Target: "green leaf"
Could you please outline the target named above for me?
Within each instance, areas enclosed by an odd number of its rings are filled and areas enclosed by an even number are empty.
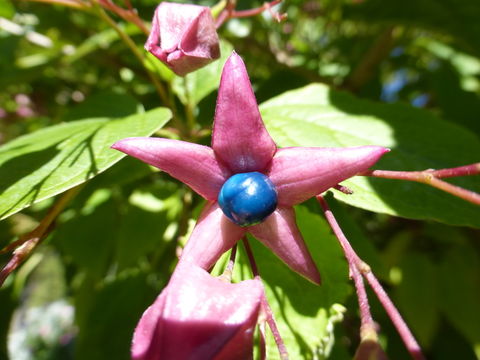
[[[296,210],[298,225],[322,276],[322,286],[316,286],[291,270],[268,249],[254,239],[250,241],[256,261],[266,289],[267,298],[274,314],[281,335],[285,343],[291,359],[310,359],[320,356],[328,356],[333,340],[333,324],[341,320],[344,309],[339,303],[343,303],[352,290],[349,284],[347,264],[337,240],[331,233],[328,225],[321,216],[310,213],[305,207],[299,206]],[[251,272],[242,251],[238,262],[243,265],[235,267],[236,275],[242,279],[251,278]],[[267,342],[267,354],[269,359],[278,359],[278,351],[273,339],[269,338]]]
[[[480,54],[480,48],[478,40],[480,36],[480,28],[478,20],[480,16],[480,7],[476,1],[466,0],[390,0],[387,7],[382,0],[370,0],[365,2],[359,3],[346,7],[344,12],[346,19],[360,19],[369,23],[370,26],[376,23],[397,25],[401,24],[409,28],[418,27],[435,31],[455,37],[458,44],[462,45],[467,50],[476,54]]]
[[[382,145],[393,150],[384,156],[375,167],[387,170],[403,170],[408,171],[434,168],[438,169],[458,166],[476,162],[480,153],[480,141],[474,134],[463,128],[438,118],[427,111],[400,104],[384,104],[358,99],[347,93],[334,91],[321,84],[315,84],[293,91],[287,92],[264,103],[260,107],[266,126],[279,146],[308,146],[341,147],[367,145]],[[355,177],[343,183],[354,191],[353,196],[335,192],[335,197],[351,205],[372,211],[416,219],[430,219],[450,224],[480,227],[480,219],[477,206],[425,185],[405,181],[359,177]],[[461,186],[474,191],[480,191],[480,183],[473,177],[451,180]]]
[[[163,108],[159,108],[148,112],[118,119],[98,118],[71,122],[50,127],[18,138],[0,148],[0,220],[28,206],[61,193],[92,178],[117,162],[126,155],[109,148],[113,143],[123,138],[134,136],[148,136],[161,127],[168,121],[171,115],[170,110]]]
[[[442,296],[439,292],[437,278],[437,270],[434,264],[427,257],[416,254],[409,254],[400,265],[402,276],[401,284],[395,289],[396,301],[402,314],[423,347],[429,348],[434,338],[440,319],[438,300]]]
[[[153,301],[157,291],[148,283],[148,274],[137,272],[123,273],[117,278],[100,286],[87,280],[83,282],[82,286],[76,295],[76,321],[79,326],[79,333],[76,339],[75,348],[76,359],[89,359],[93,360],[114,359],[130,359],[130,346],[135,327],[142,314]]]
[[[189,105],[193,108],[205,97],[218,88],[222,71],[224,64],[232,52],[233,46],[225,41],[220,42],[221,52],[221,58],[213,62],[207,66],[191,73],[184,77],[176,76],[172,84],[174,92],[178,95],[183,104]]]
[[[111,200],[111,191],[104,189],[99,189],[91,197],[80,213],[60,226],[53,236],[53,241],[66,255],[70,259],[80,268],[88,273],[91,278],[101,278],[108,269],[112,255],[115,250],[119,231],[118,224],[120,217],[118,210],[118,204]]]
[[[480,268],[480,258],[477,253],[476,249],[468,245],[462,245],[454,248],[450,251],[440,265],[439,276],[441,280],[439,285],[441,294],[438,298],[441,308],[449,321],[470,343],[479,357],[480,355],[480,314],[477,307],[480,302],[480,278],[478,269]]]

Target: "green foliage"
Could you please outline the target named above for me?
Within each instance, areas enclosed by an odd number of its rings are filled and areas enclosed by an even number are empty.
[[[451,123],[436,118],[428,112],[397,104],[378,104],[355,98],[347,93],[337,92],[323,85],[318,84],[288,92],[262,104],[261,109],[264,120],[275,141],[281,146],[312,146],[339,147],[369,145],[381,145],[393,149],[378,162],[377,167],[388,170],[407,170],[441,169],[475,162],[480,151],[480,141],[474,134]],[[480,226],[477,206],[424,185],[383,179],[369,179],[358,177],[344,182],[345,185],[354,191],[354,195],[346,195],[336,191],[335,196],[351,205],[374,211],[416,219],[430,219],[458,225]],[[466,178],[457,183],[476,192],[480,190],[478,180]],[[463,159],[460,165],[458,159]]]
[[[99,118],[82,120],[53,126],[19,138],[0,148],[0,164],[3,175],[0,181],[1,194],[0,199],[0,217],[4,218],[28,206],[56,195],[88,180],[110,167],[125,155],[109,148],[114,142],[129,136],[141,136],[149,135],[165,124],[170,117],[170,112],[166,109],[160,108],[155,110],[118,119]]]
[[[199,70],[186,75],[184,78],[176,76],[173,81],[172,88],[182,102],[184,104],[195,108],[200,102],[200,101],[219,87],[221,71],[225,62],[232,52],[233,48],[228,42],[225,41],[221,43],[221,58],[218,60]]]
[[[341,304],[352,291],[348,282],[348,272],[347,265],[339,245],[335,238],[330,232],[328,225],[325,220],[318,215],[312,213],[300,205],[296,210],[299,227],[310,251],[318,267],[322,277],[322,285],[318,286],[311,283],[291,270],[269,250],[256,240],[251,238],[250,243],[266,289],[267,297],[276,319],[279,319],[279,330],[292,358],[312,359],[316,357],[324,358],[328,356],[334,341],[333,324],[342,320],[344,310]],[[251,278],[251,272],[246,255],[242,252],[240,256],[241,266],[237,271],[238,276],[243,279]],[[279,359],[278,350],[271,335],[267,340],[267,354],[269,359]]]
[[[109,148],[116,140],[133,136],[160,136],[208,144],[215,105],[215,94],[223,65],[233,49],[244,58],[266,125],[279,146],[337,146],[382,145],[392,149],[375,167],[384,170],[419,170],[459,166],[479,161],[480,105],[480,7],[475,0],[448,0],[282,1],[280,11],[288,13],[287,21],[273,22],[269,11],[254,17],[228,20],[219,30],[222,58],[182,79],[142,48],[146,37],[138,27],[107,9],[116,29],[102,19],[94,7],[86,11],[57,4],[0,0],[0,243],[2,247],[36,227],[60,194],[81,183],[83,188],[56,220],[47,238],[0,288],[0,360],[26,355],[24,359],[128,359],[133,330],[144,310],[151,304],[167,282],[203,204],[201,199],[170,176]],[[343,183],[355,192],[349,196],[334,190],[326,199],[355,250],[380,279],[420,343],[428,359],[480,359],[480,291],[479,208],[424,184],[359,176]],[[279,328],[292,359],[352,359],[360,342],[358,305],[341,248],[328,227],[315,200],[296,207],[297,221],[322,275],[323,285],[316,287],[292,271],[254,238],[249,239]],[[380,328],[380,343],[390,359],[403,359],[409,356],[374,293],[368,292],[373,315]],[[243,247],[239,244],[234,281],[253,277]],[[131,3],[141,20],[150,21],[158,1],[136,0]],[[447,180],[479,193],[478,176]],[[267,358],[278,359],[278,352],[271,334],[267,329]],[[237,1],[237,11],[262,6],[262,0]],[[59,321],[57,309],[71,311],[67,321]],[[159,81],[167,96],[160,98],[152,79]],[[213,274],[222,274],[226,262],[217,262]],[[0,267],[7,263],[12,253],[0,254]],[[214,6],[214,1],[202,0],[201,5]],[[142,60],[132,53],[131,43],[141,56]]]

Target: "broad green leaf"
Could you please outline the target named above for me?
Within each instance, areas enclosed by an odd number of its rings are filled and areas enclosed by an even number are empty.
[[[427,257],[416,254],[411,254],[404,259],[400,265],[401,277],[401,282],[395,290],[395,295],[396,302],[402,314],[423,347],[429,348],[433,340],[439,324],[440,316],[438,302],[442,295],[439,293],[436,267]]]
[[[101,360],[108,359],[125,360],[130,359],[130,346],[134,330],[142,314],[154,300],[158,291],[150,285],[147,274],[139,272],[124,273],[120,276],[106,282],[100,286],[86,279],[75,296],[76,314],[76,321],[79,331],[75,341],[75,359],[82,359]]]
[[[71,220],[61,224],[53,236],[53,241],[72,262],[81,269],[86,271],[91,278],[99,279],[103,277],[110,264],[112,254],[116,248],[116,244],[119,233],[119,224],[120,215],[118,209],[118,204],[111,199],[111,191],[104,189],[100,189],[93,194],[82,209],[80,213],[73,217]]]
[[[120,160],[125,155],[109,148],[113,143],[123,138],[133,136],[148,136],[161,127],[168,121],[171,115],[169,109],[159,108],[145,113],[137,114],[125,118],[115,119],[101,118],[89,119],[56,125],[18,138],[0,148],[0,220],[28,206],[63,192],[90,179],[108,168]]]
[[[462,245],[450,250],[440,265],[439,276],[441,280],[439,284],[441,296],[438,297],[441,308],[451,325],[459,331],[470,343],[475,350],[477,357],[480,357],[480,313],[477,306],[480,302],[480,278],[478,270],[480,266],[480,258],[476,249],[468,245]]]
[[[183,104],[188,104],[193,108],[205,97],[218,88],[223,67],[226,61],[231,54],[233,49],[232,45],[225,41],[220,42],[221,52],[221,58],[213,62],[207,66],[191,73],[184,77],[175,77],[173,84],[173,89],[180,99]]]
[[[341,147],[368,145],[380,145],[391,148],[391,152],[385,155],[375,167],[386,170],[403,170],[408,171],[434,168],[438,169],[459,166],[479,161],[480,141],[474,134],[463,128],[438,118],[427,111],[400,104],[384,104],[358,99],[347,93],[334,91],[321,84],[313,84],[306,87],[285,93],[262,104],[260,108],[268,129],[279,146],[306,146]],[[354,191],[354,195],[346,195],[335,191],[335,197],[351,205],[372,211],[416,219],[429,219],[456,225],[463,225],[480,227],[479,207],[425,185],[405,181],[356,177],[343,183]],[[451,180],[461,186],[474,191],[480,191],[480,183],[474,176]]]
[[[299,206],[296,210],[298,224],[322,277],[322,286],[316,286],[291,270],[268,249],[251,237],[250,241],[256,262],[265,285],[267,297],[277,322],[280,333],[285,343],[291,359],[309,359],[326,357],[330,351],[333,340],[333,324],[342,319],[343,307],[338,303],[343,303],[352,290],[349,284],[347,265],[338,241],[331,233],[326,221],[319,215],[309,212],[305,207]],[[237,276],[243,279],[251,277],[251,272],[245,260],[245,256],[242,252],[238,259],[241,266],[236,266]],[[272,338],[267,338],[267,359],[279,359],[278,350]],[[244,248],[239,246],[240,251]]]

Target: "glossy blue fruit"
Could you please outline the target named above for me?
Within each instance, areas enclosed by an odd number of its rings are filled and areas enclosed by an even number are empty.
[[[241,226],[250,226],[261,222],[275,210],[277,205],[277,192],[275,187],[268,177],[258,172],[250,172],[236,174],[232,176],[225,182],[220,191],[218,199],[218,203],[225,215],[235,223]]]

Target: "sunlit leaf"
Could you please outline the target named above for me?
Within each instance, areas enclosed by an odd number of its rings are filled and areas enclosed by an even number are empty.
[[[18,138],[0,148],[0,218],[4,218],[30,205],[58,194],[90,179],[113,165],[126,155],[109,148],[113,143],[123,138],[133,136],[148,136],[161,127],[168,121],[171,115],[169,109],[159,108],[148,112],[117,119],[99,118],[76,121],[46,128]]]
[[[330,90],[326,85],[314,84],[303,88],[285,93],[262,104],[261,111],[268,129],[279,146],[310,146],[341,147],[367,145],[380,145],[391,148],[391,152],[385,155],[375,167],[380,169],[409,171],[433,168],[439,169],[458,166],[476,162],[480,153],[480,142],[477,136],[463,128],[438,118],[429,112],[400,104],[384,104],[358,99],[346,93]],[[405,181],[356,177],[343,183],[355,192],[351,195],[335,192],[335,197],[351,205],[377,212],[417,219],[429,219],[459,225],[480,226],[480,219],[477,206],[425,185]],[[473,177],[454,180],[459,185],[474,191],[480,191],[480,183]]]

